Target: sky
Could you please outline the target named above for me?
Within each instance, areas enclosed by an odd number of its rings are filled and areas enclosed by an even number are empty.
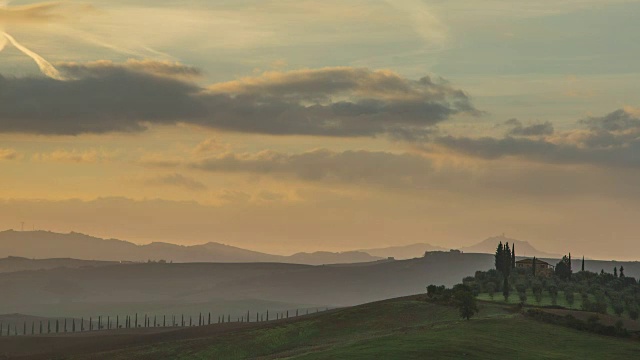
[[[38,229],[65,232],[73,231],[143,243],[157,241],[190,244],[212,241],[279,254],[318,250],[339,251],[425,242],[451,248],[466,246],[498,234],[529,241],[540,250],[598,258],[639,259],[638,220],[640,213],[640,45],[639,0],[476,0],[230,1],[105,0],[45,2],[0,0],[0,229]]]

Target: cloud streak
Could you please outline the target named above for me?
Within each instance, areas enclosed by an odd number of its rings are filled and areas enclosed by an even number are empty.
[[[45,59],[41,56],[18,42],[14,37],[3,31],[2,35],[14,46],[19,50],[32,59],[36,63],[43,74],[53,79],[60,80],[66,80],[55,67]]]

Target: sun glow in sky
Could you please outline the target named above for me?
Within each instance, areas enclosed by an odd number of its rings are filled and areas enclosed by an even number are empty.
[[[276,253],[316,250],[343,250],[423,242],[457,248],[503,232],[551,252],[571,252],[599,258],[631,258],[639,250],[637,220],[640,213],[640,71],[639,66],[640,0],[503,1],[499,0],[218,1],[110,0],[45,2],[17,1],[0,3],[0,228],[18,228],[23,220],[28,228],[79,232],[140,242],[163,241],[187,244],[214,241]]]

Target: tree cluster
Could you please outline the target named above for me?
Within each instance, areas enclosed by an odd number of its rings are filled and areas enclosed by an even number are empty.
[[[429,285],[427,288],[427,296],[430,301],[445,305],[454,306],[458,309],[461,317],[468,320],[479,312],[476,299],[476,294],[474,294],[471,288],[463,284],[457,284],[452,289],[448,289],[443,286]]]

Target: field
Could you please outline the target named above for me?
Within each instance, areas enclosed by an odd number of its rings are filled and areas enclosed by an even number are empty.
[[[482,302],[480,315],[470,321],[461,320],[455,309],[422,301],[416,297],[401,298],[309,315],[294,319],[245,324],[234,323],[182,329],[139,329],[47,336],[0,338],[0,348],[9,358],[104,359],[245,359],[253,358],[270,359],[421,359],[428,358],[449,359],[469,358],[478,359],[565,359],[569,358],[608,359],[635,359],[640,351],[640,342],[596,335],[540,322],[525,317],[505,305]]]

